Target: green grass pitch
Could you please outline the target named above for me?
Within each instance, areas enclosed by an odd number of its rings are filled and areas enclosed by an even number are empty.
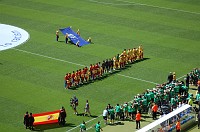
[[[158,83],[166,82],[166,77],[171,70],[177,72],[177,77],[181,77],[195,67],[200,66],[200,1],[198,0],[152,0],[87,0],[0,0],[0,23],[13,25],[24,29],[29,32],[30,38],[26,43],[15,48],[0,52],[0,131],[13,132],[21,132],[26,131],[22,123],[24,113],[27,111],[37,113],[56,110],[63,106],[65,107],[68,115],[67,120],[68,125],[66,127],[48,126],[41,128],[46,131],[59,132],[65,132],[77,126],[83,121],[91,121],[87,123],[87,127],[94,125],[101,117],[96,119],[89,117],[75,116],[72,110],[69,106],[69,99],[75,94],[79,99],[78,112],[82,112],[87,98],[90,103],[92,115],[97,116],[101,115],[103,110],[108,103],[114,105],[132,100],[137,93],[141,93],[148,88],[152,88],[156,85],[143,80]],[[83,86],[75,90],[68,90],[64,89],[64,75],[68,72],[82,68],[82,66],[75,64],[88,65],[110,58],[128,48],[138,47],[141,43],[143,46],[146,60],[132,65],[128,68],[99,81]],[[55,42],[55,30],[66,27],[71,25],[73,30],[80,29],[81,36],[86,39],[90,36],[94,43],[80,48],[73,45],[67,45],[63,42]],[[64,40],[64,36],[60,34],[60,40]],[[76,132],[80,130],[77,128],[72,131]],[[94,131],[93,128],[88,131]],[[68,63],[72,62],[77,64]]]

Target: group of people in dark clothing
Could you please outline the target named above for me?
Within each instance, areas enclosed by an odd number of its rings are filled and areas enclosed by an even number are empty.
[[[60,110],[58,119],[59,125],[65,125],[66,121],[65,118],[66,120],[67,114],[64,107],[62,105],[62,108]]]
[[[26,129],[28,129],[33,130],[34,128],[33,129],[34,118],[31,112],[29,115],[28,111],[27,111],[24,116],[24,119],[23,124],[24,124]]]

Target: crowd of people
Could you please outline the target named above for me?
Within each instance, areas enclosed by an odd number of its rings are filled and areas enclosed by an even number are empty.
[[[189,77],[189,83],[192,85],[197,86],[198,84],[198,80],[200,80],[200,69],[196,68],[194,68],[191,72],[186,75]]]
[[[185,104],[188,104],[192,106],[193,102],[195,98],[189,91],[189,84],[196,86],[200,87],[200,80],[199,82],[197,78],[194,83],[194,76],[195,76],[199,77],[200,71],[199,69],[194,69],[196,70],[192,71],[192,77],[190,73],[189,79],[188,81],[187,79],[188,73],[185,78],[185,82],[183,81],[178,81],[176,78],[176,73],[174,72],[169,74],[165,83],[156,85],[156,87],[152,89],[153,90],[148,89],[144,92],[141,94],[137,94],[132,101],[123,103],[124,104],[116,104],[116,106],[111,106],[109,103],[103,112],[103,118],[105,122],[105,125],[109,123],[107,121],[109,117],[110,121],[109,125],[110,124],[114,124],[114,120],[123,120],[128,119],[133,121],[134,119],[136,122],[136,129],[140,128],[140,119],[141,115],[138,115],[138,113],[143,114],[143,113],[147,113],[152,116],[152,120],[156,120],[158,115],[162,116],[163,115],[167,114]],[[200,103],[200,93],[198,93],[196,97]],[[174,123],[178,120],[173,120],[175,121],[170,123]],[[190,81],[188,85],[187,82]]]
[[[79,86],[85,83],[89,83],[91,81],[102,78],[105,75],[113,72],[114,70],[121,69],[125,68],[125,64],[126,65],[130,63],[133,63],[134,61],[143,59],[143,50],[142,46],[137,47],[139,48],[128,49],[127,51],[125,48],[121,54],[118,54],[112,58],[104,60],[102,61],[104,62],[99,62],[95,64],[90,64],[89,68],[87,67],[74,71],[70,73],[66,73],[65,77],[64,78],[64,85],[66,89],[70,89],[70,88]]]
[[[136,122],[136,129],[140,129],[140,125],[141,115],[145,113],[151,115],[153,120],[156,120],[158,115],[162,116],[169,113],[185,104],[193,105],[194,99],[200,105],[200,93],[198,90],[195,98],[193,94],[189,93],[189,85],[193,85],[197,86],[199,91],[200,86],[200,82],[199,78],[194,83],[194,76],[198,77],[200,76],[200,69],[196,68],[184,77],[185,81],[180,81],[176,79],[176,72],[170,72],[167,78],[167,82],[161,84],[157,84],[152,90],[148,89],[141,94],[134,96],[133,100],[129,102],[125,102],[122,104],[117,104],[113,106],[109,103],[103,111],[103,118],[105,124],[114,124],[116,119],[118,121],[127,119]],[[33,130],[34,117],[33,117],[31,112],[29,115],[27,111],[24,117],[24,124],[26,128]],[[60,125],[65,125],[65,119],[67,115],[64,107],[61,107],[58,120]],[[77,115],[78,98],[74,95],[70,100],[70,105],[73,109],[75,114]],[[89,102],[87,99],[84,109],[84,116],[87,115],[91,116]],[[180,128],[180,119],[172,120],[171,124],[175,124],[178,131]],[[82,132],[86,130],[86,124],[83,120],[83,122],[80,126],[80,131]],[[100,121],[94,126],[96,131],[103,130],[100,126]],[[198,129],[200,125],[200,118],[198,118]],[[198,117],[200,117],[200,113],[198,113]],[[198,111],[200,111],[200,107],[199,106]],[[179,114],[179,119],[181,116]],[[109,120],[111,122],[108,122],[108,118]]]

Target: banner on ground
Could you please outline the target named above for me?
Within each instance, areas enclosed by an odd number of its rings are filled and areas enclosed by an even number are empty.
[[[58,123],[58,119],[60,111],[61,110],[54,110],[56,111],[48,112],[41,113],[35,114],[33,114],[34,120],[35,118],[34,125],[42,125],[47,124]]]
[[[85,45],[89,44],[89,42],[80,37],[80,36],[69,27],[61,29],[59,29],[65,36],[67,32],[68,36],[69,40],[70,39],[73,44],[77,44],[78,40],[79,41],[79,45],[80,47]]]

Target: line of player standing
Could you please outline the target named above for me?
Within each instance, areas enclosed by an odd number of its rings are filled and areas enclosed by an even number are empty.
[[[82,68],[84,69],[80,69],[71,73],[66,73],[64,80],[65,88],[68,89],[69,89],[74,86],[78,86],[81,84],[87,83],[91,80],[95,80],[95,79],[103,77],[103,75],[111,72],[114,70],[118,69],[122,69],[125,68],[125,65],[128,64],[132,63],[137,60],[143,59],[143,50],[142,46],[137,47],[139,48],[127,49],[129,50],[124,49],[122,53],[115,56],[113,58],[104,60],[101,64],[101,62],[99,62],[95,64],[90,64],[89,68],[87,67]]]

